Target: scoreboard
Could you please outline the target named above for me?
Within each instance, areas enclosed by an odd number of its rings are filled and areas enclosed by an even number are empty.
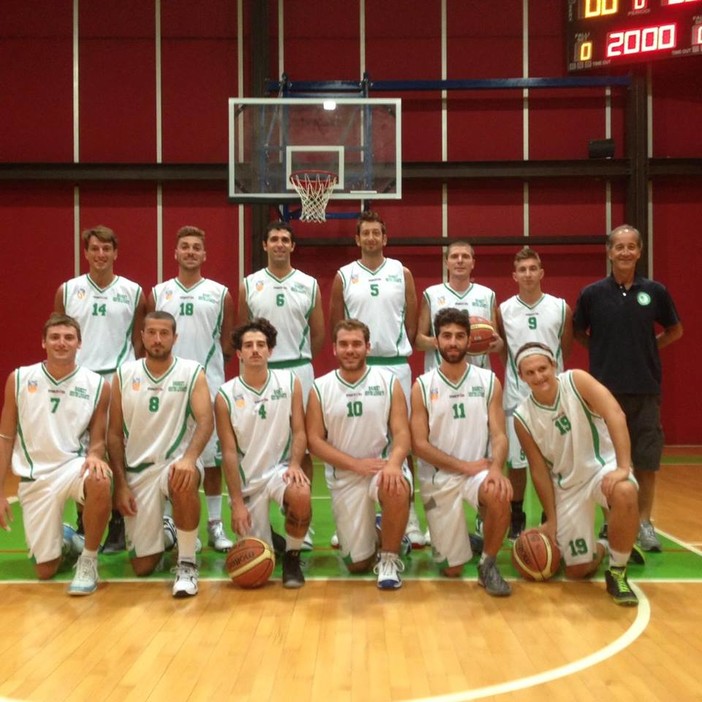
[[[567,65],[570,72],[635,63],[680,56],[698,55],[702,54],[702,0],[567,0]]]

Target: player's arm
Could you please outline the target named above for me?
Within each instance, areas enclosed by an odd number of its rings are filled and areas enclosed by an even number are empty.
[[[390,455],[379,477],[379,484],[384,487],[392,494],[402,493],[407,487],[402,471],[402,466],[411,448],[411,439],[406,401],[400,382],[395,378],[393,382],[393,386],[390,413],[388,421],[389,428],[392,439],[392,446]]]
[[[247,300],[246,286],[244,281],[241,281],[239,288],[238,297],[237,325],[241,325],[246,324],[249,320],[251,316],[250,308],[249,308]]]
[[[555,541],[557,525],[554,489],[547,464],[531,433],[526,428],[517,414],[514,414],[514,421],[515,431],[528,462],[531,477],[545,516],[545,521],[540,529],[546,533]]]
[[[490,321],[495,331],[493,338],[487,351],[488,354],[498,354],[501,359],[504,352],[505,345],[503,339],[503,338],[499,332],[499,328],[496,303],[493,298]]]
[[[109,404],[110,404],[110,385],[105,379],[101,386],[100,395],[88,427],[89,443],[85,462],[82,467],[82,472],[93,472],[97,479],[111,480],[112,472],[105,459],[106,451],[106,440]]]
[[[54,313],[59,314],[65,314],[64,295],[64,283],[58,287],[58,288],[55,294],[54,301]]]
[[[615,483],[629,478],[632,464],[630,439],[626,422],[626,417],[618,402],[608,389],[587,372],[580,370],[573,370],[573,381],[578,392],[589,408],[604,419],[613,444],[617,463],[617,469],[606,476],[602,484],[602,490],[605,497],[609,497]]]
[[[414,382],[411,395],[411,418],[410,422],[412,451],[415,456],[436,467],[447,471],[467,475],[473,475],[489,468],[490,462],[487,458],[474,461],[463,461],[448,454],[432,445],[429,441],[429,419],[423,399],[421,386],[418,380]]]
[[[156,304],[155,295],[153,289],[152,289],[147,300],[146,312],[147,314],[156,311]]]
[[[215,416],[217,433],[222,453],[222,469],[228,490],[231,510],[231,529],[241,537],[249,533],[252,525],[250,514],[244,502],[239,471],[239,463],[236,436],[231,423],[229,410],[226,400],[219,392],[215,399]]]
[[[145,317],[147,312],[147,301],[143,291],[140,290],[139,297],[135,311],[132,333],[132,343],[135,355],[135,358],[141,358],[144,354],[143,340],[141,332],[143,331]]]
[[[309,394],[306,417],[306,429],[308,445],[310,452],[326,463],[339,469],[352,471],[367,475],[375,473],[382,469],[387,461],[380,459],[362,459],[356,458],[336,448],[327,441],[326,433],[321,404],[315,388]]]
[[[289,466],[284,475],[285,482],[296,484],[309,484],[309,480],[305,474],[301,466],[307,447],[307,439],[305,427],[305,419],[304,406],[302,398],[302,388],[299,379],[294,378],[292,401],[291,426],[292,435],[291,458]]]
[[[681,322],[678,323],[668,327],[667,327],[660,333],[656,337],[656,341],[658,349],[661,349],[680,339],[683,335],[683,326]]]
[[[332,286],[330,298],[329,315],[330,334],[332,334],[336,324],[345,318],[343,294],[343,283],[341,274],[337,271]]]
[[[563,333],[561,337],[561,347],[564,365],[566,363],[571,354],[574,335],[573,320],[573,314],[569,305],[565,302],[565,316]]]
[[[413,276],[407,267],[403,267],[405,287],[405,327],[408,339],[412,342],[416,338],[418,325],[418,318],[417,303],[416,288]]]
[[[415,339],[415,348],[424,351],[435,351],[437,347],[437,342],[436,337],[430,335],[431,327],[431,314],[426,296],[423,295],[421,303],[417,326],[417,331]]]
[[[134,516],[137,511],[137,504],[132,492],[127,485],[126,476],[125,455],[121,387],[118,372],[115,376],[112,384],[107,435],[107,444],[114,484],[114,503],[118,510],[125,516]]]
[[[315,302],[309,318],[310,338],[311,350],[312,356],[314,357],[323,349],[325,332],[323,311],[320,291],[318,286],[316,286]]]
[[[232,332],[234,327],[235,317],[235,308],[233,298],[228,290],[225,294],[223,304],[223,313],[220,340],[225,366],[234,354],[234,349],[232,343]]]
[[[189,444],[181,458],[173,463],[170,468],[170,481],[173,490],[187,490],[199,483],[200,477],[196,466],[196,462],[210,438],[214,429],[214,423],[212,403],[204,371],[200,369],[198,374],[189,399],[191,413],[195,421],[195,429]]]
[[[573,338],[583,346],[589,349],[590,341],[590,329],[589,316],[586,311],[582,291],[576,302],[572,320],[573,332]]]
[[[15,393],[15,372],[11,372],[8,377],[5,386],[4,403],[0,420],[0,527],[10,532],[9,524],[12,520],[12,512],[4,491],[6,477],[10,473],[13,448],[17,431],[18,415]]]
[[[490,436],[491,457],[486,482],[488,489],[491,485],[497,492],[499,498],[506,501],[511,500],[513,492],[511,482],[503,473],[503,467],[507,456],[508,446],[505,424],[505,416],[503,408],[502,389],[499,380],[495,377],[493,392],[488,405],[488,425]]]

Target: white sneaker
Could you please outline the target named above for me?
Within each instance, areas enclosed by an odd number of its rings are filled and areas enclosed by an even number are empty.
[[[192,597],[198,593],[198,570],[195,564],[185,561],[178,563],[174,570],[176,577],[174,582],[172,591],[173,597],[178,598]]]
[[[221,521],[212,521],[208,523],[207,529],[208,535],[208,545],[213,547],[215,551],[222,552],[227,552],[233,547],[233,543],[226,535]]]
[[[306,551],[313,551],[313,538],[315,533],[313,528],[309,527],[305,535],[301,549],[301,550]]]
[[[411,504],[407,526],[405,532],[411,543],[413,548],[423,548],[426,543],[424,535],[421,529],[414,505]]]
[[[337,550],[340,546],[338,536],[336,532],[335,531],[331,538],[330,543],[331,547]]]
[[[392,590],[398,589],[402,586],[402,582],[399,573],[404,571],[404,565],[397,554],[389,552],[381,552],[378,562],[374,568],[374,573],[377,574],[377,588],[382,589]]]
[[[76,563],[76,573],[68,588],[68,595],[82,596],[91,594],[96,591],[98,582],[97,559],[87,557],[81,554]]]
[[[430,546],[431,544],[430,530],[427,528],[424,534],[425,544],[426,546]]]

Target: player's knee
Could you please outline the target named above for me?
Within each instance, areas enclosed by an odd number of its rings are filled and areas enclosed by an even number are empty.
[[[61,558],[54,560],[36,564],[35,571],[38,579],[43,581],[52,579],[58,570]]]
[[[347,563],[347,569],[349,573],[356,574],[361,574],[366,573],[370,571],[375,561],[375,557],[371,557],[362,561]]]
[[[137,577],[145,577],[152,574],[156,568],[158,561],[151,558],[135,558],[131,560],[131,566],[134,573]],[[160,553],[159,555],[159,561],[160,559]]]
[[[635,485],[628,480],[617,483],[614,487],[610,501],[610,508],[632,508],[638,505],[638,491]]]
[[[461,576],[463,571],[463,564],[459,565],[443,567],[440,571],[441,575],[448,578],[457,578]]]
[[[295,507],[288,507],[285,514],[286,530],[289,531],[306,531],[311,522],[311,509],[301,509],[297,506]]]
[[[84,488],[86,499],[89,499],[103,501],[111,503],[112,497],[111,485],[110,481],[102,479],[98,480],[93,472],[86,479]]]

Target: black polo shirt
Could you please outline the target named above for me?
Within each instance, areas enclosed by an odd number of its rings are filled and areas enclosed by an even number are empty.
[[[573,322],[576,331],[590,331],[589,352],[590,372],[614,394],[661,394],[661,365],[656,339],[656,323],[665,329],[677,324],[680,320],[671,296],[663,284],[637,275],[630,289],[620,286],[611,275],[583,288],[576,304]]]

